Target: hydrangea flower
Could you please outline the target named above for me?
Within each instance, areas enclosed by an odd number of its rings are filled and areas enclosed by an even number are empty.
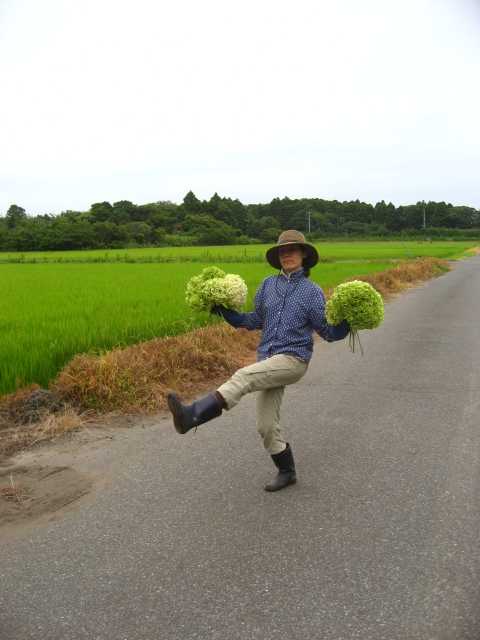
[[[343,320],[347,320],[350,326],[350,344],[354,352],[355,340],[358,339],[363,354],[358,332],[359,330],[376,328],[380,325],[385,313],[381,296],[370,284],[362,281],[357,280],[338,285],[330,299],[326,304],[326,316],[328,323],[335,326],[340,324]]]
[[[209,311],[214,305],[223,305],[228,308],[233,309],[238,309],[244,305],[246,300],[248,291],[245,283],[240,276],[233,274],[228,274],[216,267],[208,267],[198,276],[193,276],[187,284],[186,295],[186,304],[194,311]]]

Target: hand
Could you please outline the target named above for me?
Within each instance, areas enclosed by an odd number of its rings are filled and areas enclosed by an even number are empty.
[[[345,318],[340,324],[336,326],[332,326],[332,331],[334,335],[336,340],[342,340],[348,336],[350,332],[350,326],[347,320]]]
[[[222,312],[225,308],[221,305],[216,305],[211,308],[210,312],[212,315],[216,315],[222,317],[223,317],[223,312]]]
[[[211,314],[221,316],[228,323],[235,328],[239,328],[243,322],[243,313],[227,308],[222,305],[215,305],[210,311]]]

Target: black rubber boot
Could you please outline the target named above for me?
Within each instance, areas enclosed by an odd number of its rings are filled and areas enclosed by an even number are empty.
[[[222,407],[217,399],[213,394],[209,394],[190,405],[183,405],[175,392],[168,393],[168,405],[173,415],[174,425],[177,432],[181,434],[185,434],[190,430],[221,415],[222,411]]]
[[[292,451],[290,445],[287,443],[286,449],[280,453],[271,456],[272,460],[279,471],[274,480],[265,486],[265,490],[270,491],[276,491],[296,482],[297,479],[295,469]]]

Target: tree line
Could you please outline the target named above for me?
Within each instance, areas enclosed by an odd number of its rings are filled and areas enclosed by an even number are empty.
[[[294,199],[276,198],[267,204],[243,204],[237,199],[220,197],[216,192],[210,200],[199,200],[191,190],[180,204],[164,201],[140,205],[124,200],[115,203],[103,202],[92,204],[89,210],[84,212],[67,210],[58,215],[47,214],[31,216],[19,205],[11,205],[4,217],[0,217],[0,251],[41,251],[128,248],[142,246],[194,246],[263,243],[275,242],[283,229],[294,228],[302,231],[311,241],[340,238],[388,239],[397,237],[464,238],[480,238],[480,211],[468,206],[453,206],[444,202],[418,202],[412,205],[395,207],[392,203],[379,202],[374,206],[357,200],[343,202],[312,198]]]

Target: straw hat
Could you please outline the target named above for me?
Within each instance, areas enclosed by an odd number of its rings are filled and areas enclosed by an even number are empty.
[[[314,246],[307,243],[304,236],[301,232],[294,230],[287,230],[280,235],[276,245],[267,250],[266,255],[267,260],[271,266],[278,270],[281,270],[281,265],[278,255],[278,250],[280,246],[295,244],[299,244],[307,250],[308,254],[305,261],[307,267],[311,268],[317,264],[318,260],[318,253]]]

